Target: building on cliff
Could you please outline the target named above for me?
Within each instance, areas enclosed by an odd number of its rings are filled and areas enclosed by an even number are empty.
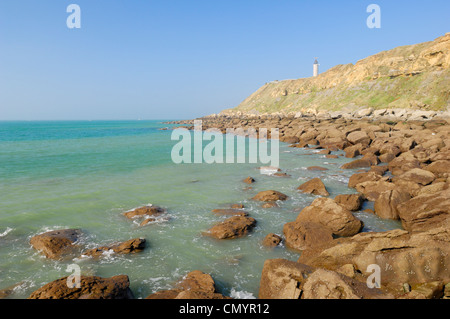
[[[316,57],[313,65],[313,75],[314,77],[318,76],[319,72],[319,64],[317,59]]]

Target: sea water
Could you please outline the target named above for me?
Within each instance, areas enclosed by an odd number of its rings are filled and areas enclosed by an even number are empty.
[[[258,167],[265,164],[244,163],[212,164],[175,164],[171,158],[171,150],[177,142],[171,139],[172,130],[160,130],[168,125],[160,121],[44,121],[38,122],[0,122],[0,290],[17,284],[10,298],[25,298],[46,283],[72,274],[66,270],[69,264],[78,264],[82,274],[106,277],[122,274],[128,275],[135,298],[143,298],[161,289],[171,289],[187,272],[199,270],[212,275],[220,292],[235,298],[257,298],[262,267],[266,259],[281,258],[296,261],[301,254],[282,246],[270,249],[262,246],[262,241],[269,232],[281,235],[284,223],[295,220],[301,209],[310,204],[317,196],[298,193],[295,188],[310,178],[319,177],[323,180],[332,198],[337,195],[355,193],[346,185],[354,170],[341,170],[340,166],[350,160],[341,156],[336,159],[328,159],[313,150],[289,148],[287,144],[280,143],[280,168],[291,177],[279,177],[260,174]],[[83,235],[79,244],[87,249],[139,237],[147,239],[147,248],[140,253],[128,255],[108,254],[99,259],[82,258],[66,261],[48,260],[30,246],[29,238],[42,232],[65,228],[81,228]],[[257,220],[257,226],[245,237],[229,240],[217,240],[204,236],[203,232],[227,217],[216,215],[210,211],[217,208],[227,208],[236,203],[244,204],[246,211]],[[123,216],[123,212],[148,204],[153,204],[167,209],[169,220],[162,219],[143,227]],[[287,201],[279,203],[280,207],[265,209],[251,199],[257,192],[271,189],[276,190],[290,196]],[[365,222],[364,231],[383,231],[401,227],[398,222],[382,220],[372,214],[357,211],[356,216]],[[251,175],[257,182],[249,186],[241,181]],[[308,171],[308,166],[323,166],[327,171]]]

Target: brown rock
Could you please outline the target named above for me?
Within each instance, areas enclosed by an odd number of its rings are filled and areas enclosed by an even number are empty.
[[[308,167],[307,170],[314,171],[325,171],[329,169],[323,167],[317,166],[310,166],[312,167]]]
[[[351,212],[338,204],[334,200],[327,198],[318,198],[313,201],[311,205],[304,208],[299,214],[296,221],[302,223],[311,222],[320,224],[331,230],[334,235],[339,236],[351,236],[356,234],[363,228],[363,224],[360,220],[353,216]]]
[[[366,284],[340,274],[328,270],[318,269],[303,264],[282,259],[270,259],[265,261],[261,275],[260,286],[258,297],[261,299],[357,299],[368,299],[389,298],[393,296],[384,293],[380,290],[376,289],[369,289]]]
[[[315,178],[313,179],[308,181],[299,186],[297,189],[304,193],[323,196],[329,196],[329,193],[320,178]]]
[[[245,183],[250,184],[251,184],[255,182],[255,178],[254,180],[253,178],[249,176],[250,177],[248,177],[242,181]]]
[[[382,193],[388,190],[392,190],[396,189],[396,185],[386,181],[381,180],[377,181],[370,181],[357,184],[355,187],[356,190],[364,195],[367,200],[371,201],[375,201],[381,193]]]
[[[444,226],[446,227],[450,227],[450,188],[436,193],[417,196],[397,206],[398,212],[404,228],[410,232],[419,231],[425,231]]]
[[[370,167],[373,165],[371,161],[367,159],[358,159],[348,163],[344,164],[340,167],[343,169],[353,169],[366,167]]]
[[[59,230],[51,231],[41,234],[35,236],[30,239],[30,244],[37,250],[43,253],[47,258],[54,259],[60,259],[74,252],[76,246],[74,245],[78,240],[81,235],[81,229],[65,229],[63,230]]]
[[[251,199],[258,201],[270,202],[275,201],[281,200],[282,201],[286,200],[289,197],[284,194],[277,191],[271,190],[266,190],[268,191],[263,191],[259,193]]]
[[[336,270],[346,264],[351,264],[366,277],[373,273],[368,271],[368,266],[375,264],[379,266],[381,271],[381,286],[390,288],[394,292],[399,293],[399,289],[403,283],[415,284],[436,281],[449,282],[450,276],[448,269],[450,262],[450,228],[439,227],[425,232],[409,233],[403,230],[394,230],[380,233],[372,232],[358,234],[350,238],[342,238],[334,241],[334,244],[302,253],[298,261],[314,267],[320,267],[331,270]]]
[[[311,247],[325,243],[333,240],[333,234],[331,230],[327,227],[323,226],[322,224],[310,222],[299,222],[295,221],[284,224],[283,231],[285,238],[286,244],[288,247],[298,251],[302,251]]]
[[[205,235],[215,238],[220,239],[232,239],[246,235],[256,224],[256,220],[254,218],[241,216],[233,216],[218,224],[214,226],[205,233]]]
[[[233,209],[241,209],[245,208],[243,204],[232,204],[231,207]]]
[[[111,245],[107,246],[104,246],[93,249],[88,250],[83,253],[84,256],[87,256],[97,258],[107,252],[111,251],[118,254],[128,254],[133,253],[140,252],[145,249],[146,244],[146,240],[142,238],[136,238],[124,242]]]
[[[349,195],[337,195],[334,200],[337,203],[345,208],[350,211],[359,211],[364,201],[364,196],[360,194],[351,194]]]
[[[418,184],[424,185],[424,186],[429,184],[434,181],[436,177],[435,176],[432,172],[418,168],[414,168],[398,176],[399,179],[402,179],[407,181],[411,181]]]
[[[398,220],[399,218],[397,206],[402,203],[409,200],[411,197],[409,193],[402,190],[397,190],[389,190],[380,194],[378,198],[375,200],[374,209],[375,213],[380,217],[384,219],[389,219]]]
[[[262,243],[264,246],[269,247],[275,247],[279,245],[282,241],[282,238],[279,236],[273,233],[269,233],[264,239]]]
[[[361,173],[357,173],[352,175],[349,180],[348,187],[353,188],[354,188],[359,184],[365,182],[373,182],[377,181],[381,179],[381,176],[375,172],[369,171],[370,172]]]
[[[354,144],[358,144],[359,143],[363,145],[367,145],[370,144],[371,140],[367,133],[363,131],[354,131],[347,135],[347,139],[350,143]]]
[[[81,276],[80,281],[80,288],[70,288],[67,284],[67,277],[62,278],[47,284],[34,292],[30,295],[29,299],[134,299],[133,295],[129,287],[129,278],[125,275],[120,275],[109,278],[104,278],[93,276]]]
[[[426,170],[431,172],[439,176],[446,173],[450,173],[450,160],[439,160],[432,163],[425,167]]]

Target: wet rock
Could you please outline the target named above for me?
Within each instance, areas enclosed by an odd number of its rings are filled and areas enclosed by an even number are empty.
[[[215,209],[211,211],[214,212],[212,213],[219,215],[224,215],[241,216],[248,216],[248,213],[239,209]]]
[[[282,201],[287,200],[288,196],[280,192],[273,190],[266,190],[268,191],[264,191],[260,192],[251,199],[258,201],[271,202],[280,200]]]
[[[262,243],[264,246],[269,247],[275,247],[279,245],[282,241],[282,238],[279,236],[273,233],[269,233],[264,239]]]
[[[30,239],[30,244],[37,250],[44,254],[47,258],[52,259],[60,259],[65,257],[75,252],[76,248],[77,248],[75,244],[79,239],[82,233],[80,229],[66,229],[60,230],[51,231],[41,234],[35,236]]]
[[[345,208],[350,211],[359,211],[364,201],[364,196],[360,194],[350,194],[348,195],[337,195],[334,200],[337,203]]]
[[[166,290],[159,291],[148,296],[146,299],[231,299],[228,297],[224,296],[216,291],[216,286],[214,281],[211,275],[202,272],[198,270],[189,273],[179,282],[176,285],[174,289]]]
[[[308,169],[306,170],[315,171],[325,171],[329,169],[323,167],[317,166],[311,166],[306,168]]]
[[[59,279],[47,284],[34,292],[30,295],[29,299],[133,299],[134,297],[129,287],[129,278],[125,275],[120,275],[109,278],[103,278],[95,276],[81,276],[80,281],[80,288],[70,288],[67,284],[67,277]]]
[[[205,233],[205,235],[218,239],[232,239],[244,236],[256,225],[256,221],[254,218],[241,216],[233,216],[218,224],[214,226]]]
[[[329,196],[329,193],[326,188],[324,184],[320,178],[314,178],[304,183],[296,189],[302,191],[300,192],[316,195],[325,196]]]
[[[99,257],[106,253],[112,252],[118,254],[127,254],[140,252],[145,249],[146,245],[146,240],[142,238],[136,238],[120,243],[118,243],[107,246],[103,246],[85,251],[82,255],[90,257],[98,258]]]
[[[249,176],[249,177],[246,178],[242,181],[247,184],[251,184],[255,182],[255,178],[254,180],[253,178]]]
[[[358,219],[349,211],[331,199],[327,198],[318,198],[313,201],[311,205],[304,208],[299,214],[296,221],[300,223],[304,223],[308,222],[317,223],[331,230],[332,233],[337,236],[351,236],[356,234],[363,228],[363,223]]]
[[[127,218],[131,219],[139,217],[157,217],[167,212],[162,208],[157,206],[152,205],[148,205],[146,206],[141,207],[125,212],[124,214]]]

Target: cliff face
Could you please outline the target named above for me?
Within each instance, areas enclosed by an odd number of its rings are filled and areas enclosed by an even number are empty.
[[[355,64],[339,65],[332,68],[316,77],[272,82],[266,84],[242,102],[238,107],[221,112],[221,114],[234,114],[238,112],[249,114],[279,113],[308,112],[315,112],[319,110],[336,111],[340,110],[351,111],[363,108],[407,108],[431,110],[444,110],[450,107],[450,32],[434,41],[399,47],[388,51],[384,51],[359,61]]]

